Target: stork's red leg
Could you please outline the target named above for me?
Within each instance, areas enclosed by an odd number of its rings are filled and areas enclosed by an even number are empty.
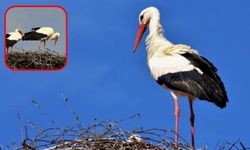
[[[189,102],[191,115],[190,116],[191,130],[192,145],[193,148],[195,148],[194,133],[194,121],[195,117],[193,107],[193,99],[191,98],[189,98]]]
[[[176,96],[173,92],[172,94],[173,98],[174,98],[175,108],[175,147],[178,148],[178,131],[179,121],[180,109],[179,105],[178,100],[177,94]]]

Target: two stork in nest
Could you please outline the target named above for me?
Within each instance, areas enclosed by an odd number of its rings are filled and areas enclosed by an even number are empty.
[[[9,48],[11,52],[13,50],[13,46],[19,41],[21,40],[26,41],[40,41],[40,43],[38,49],[40,49],[42,44],[45,49],[46,42],[47,40],[51,40],[54,41],[54,45],[56,45],[58,38],[59,40],[60,34],[60,33],[54,31],[54,29],[50,27],[34,27],[36,28],[32,28],[31,31],[24,33],[19,29],[17,28],[14,32],[10,32],[6,34],[6,43],[7,53],[9,52]]]

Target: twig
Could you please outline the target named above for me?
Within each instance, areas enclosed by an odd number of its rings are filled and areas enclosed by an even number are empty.
[[[21,136],[21,140],[24,141],[25,139],[23,134],[24,132],[23,131],[23,127],[25,127],[21,119],[21,116],[19,111],[17,105],[15,105],[16,114],[18,119],[19,128]]]
[[[54,126],[56,126],[56,124],[54,120],[52,119],[51,118],[45,109],[43,109],[42,105],[40,105],[37,101],[33,99],[32,101],[33,105],[39,109],[40,111],[41,109],[41,111],[46,118],[46,120],[47,118],[49,122]]]
[[[240,142],[239,143],[243,149],[244,150],[246,150],[246,147],[242,144],[244,143]]]

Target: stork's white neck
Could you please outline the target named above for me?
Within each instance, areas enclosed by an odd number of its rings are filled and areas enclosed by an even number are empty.
[[[152,14],[148,27],[149,25],[149,34],[146,39],[146,42],[148,54],[148,59],[149,59],[158,51],[159,51],[163,50],[172,45],[172,43],[165,38],[163,34],[164,34],[164,32],[160,23],[160,18],[159,14],[154,14],[153,16]]]

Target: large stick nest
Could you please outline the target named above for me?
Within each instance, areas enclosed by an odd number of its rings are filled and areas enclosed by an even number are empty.
[[[177,135],[179,138],[178,148],[175,147],[174,141],[173,137],[176,135],[175,131],[156,128],[148,129],[141,128],[129,130],[130,129],[124,130],[117,125],[122,123],[126,120],[132,120],[140,118],[142,116],[139,113],[127,118],[121,119],[114,121],[98,121],[95,118],[94,122],[87,126],[84,126],[80,121],[79,117],[76,112],[74,112],[68,104],[68,98],[62,95],[72,115],[75,122],[74,126],[69,126],[61,128],[56,125],[55,121],[50,118],[46,110],[36,100],[32,100],[32,102],[36,108],[38,108],[45,116],[51,124],[49,128],[42,129],[34,123],[29,120],[27,121],[28,125],[22,121],[21,116],[17,108],[17,115],[21,132],[22,142],[21,146],[16,146],[16,142],[13,142],[11,145],[7,146],[7,149],[23,150],[194,150],[190,144],[183,138],[179,135]],[[231,142],[225,141],[219,142],[215,149],[218,150],[246,150],[250,148],[245,146],[239,139],[235,142]],[[27,133],[30,128],[35,130],[36,132],[31,134],[33,135],[31,136]],[[202,147],[196,150],[208,150],[207,146]]]
[[[66,60],[66,57],[63,55],[53,51],[49,50],[44,50],[40,51],[28,51],[24,52],[18,51],[14,51],[6,54],[6,62],[10,67],[10,68],[18,70],[19,69],[49,69],[51,70],[58,69],[62,68],[65,64]]]
[[[22,143],[22,147],[15,150],[82,150],[194,150],[183,138],[178,135],[180,139],[179,143],[178,148],[175,147],[173,138],[170,138],[175,134],[172,130],[156,129],[158,128],[150,129],[143,129],[143,128],[135,130],[125,131],[118,127],[117,122],[105,121],[95,123],[88,127],[83,127],[80,123],[78,127],[64,128],[49,128],[44,130],[40,130],[37,135],[32,138],[25,138]],[[216,150],[248,150],[239,139],[236,142],[232,143],[225,141],[217,145]],[[208,150],[207,146],[197,149],[198,150]],[[37,127],[34,128],[38,129]]]
[[[117,126],[117,122],[105,121],[95,123],[88,127],[84,127],[80,124],[78,124],[78,127],[66,128],[50,128],[43,130],[39,130],[38,134],[32,138],[27,138],[23,141],[21,150],[25,150],[29,149],[34,150],[40,149],[49,150],[112,150],[171,150],[175,149],[173,140],[170,136],[174,135],[174,131],[159,129],[140,129],[128,131],[123,130]],[[192,150],[192,148],[185,140],[181,138],[180,142],[178,149]],[[204,150],[207,148],[203,148]]]

